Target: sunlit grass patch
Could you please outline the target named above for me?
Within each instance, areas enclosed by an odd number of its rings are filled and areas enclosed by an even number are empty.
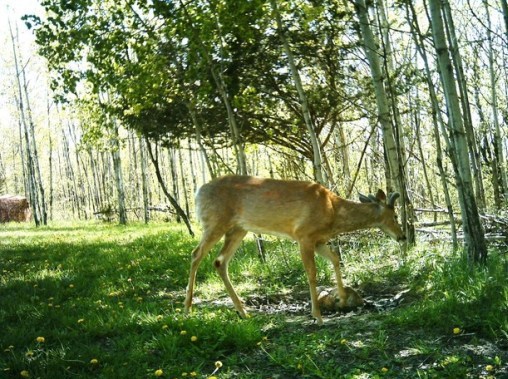
[[[183,305],[192,251],[199,239],[189,237],[181,226],[168,224],[118,226],[99,223],[78,223],[51,226],[37,229],[23,225],[0,226],[0,377],[54,377],[107,378],[130,377],[264,378],[273,376],[307,378],[364,377],[452,377],[456,375],[491,375],[505,372],[507,357],[498,349],[488,356],[465,351],[463,346],[506,344],[507,285],[505,255],[492,252],[487,267],[472,269],[450,250],[439,246],[422,245],[405,255],[401,254],[397,244],[370,234],[341,238],[344,280],[371,300],[405,291],[405,301],[389,309],[366,309],[354,314],[333,314],[327,318],[323,327],[314,325],[308,311],[296,313],[254,311],[252,319],[239,319],[213,266],[220,242],[203,262],[198,273],[197,297],[202,300],[191,315],[184,314]],[[244,300],[253,296],[270,298],[279,293],[278,301],[293,301],[291,293],[305,293],[303,302],[309,302],[307,282],[296,243],[270,238],[265,240],[266,264],[259,256],[253,236],[249,234],[230,265],[231,280]],[[317,258],[319,285],[333,286],[333,269],[325,260]]]

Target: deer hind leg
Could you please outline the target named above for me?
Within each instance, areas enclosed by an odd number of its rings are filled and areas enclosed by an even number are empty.
[[[247,233],[243,228],[235,227],[227,232],[225,236],[224,246],[222,248],[219,254],[214,262],[214,266],[223,281],[227,291],[237,311],[242,318],[246,318],[247,314],[239,297],[234,289],[229,277],[228,268],[229,263],[241,242]]]
[[[315,248],[314,244],[304,242],[300,241],[300,249],[301,257],[308,281],[311,299],[312,315],[316,320],[319,325],[324,324],[322,319],[318,301],[316,272],[315,255]]]
[[[193,251],[188,284],[187,289],[185,302],[184,303],[186,313],[191,312],[193,295],[194,290],[197,271],[202,260],[207,256],[211,249],[220,239],[224,234],[224,232],[220,230],[206,230],[203,235],[200,242],[197,247]]]
[[[339,306],[341,308],[346,308],[357,307],[363,304],[363,300],[360,296],[356,291],[349,287],[345,287],[343,283],[342,278],[340,266],[340,260],[339,255],[335,253],[325,244],[319,244],[316,248],[316,252],[321,256],[325,258],[331,262],[334,268],[337,286],[337,292],[340,299]]]

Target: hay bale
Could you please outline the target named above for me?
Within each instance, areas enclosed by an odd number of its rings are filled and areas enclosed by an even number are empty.
[[[26,197],[17,195],[2,195],[0,198],[0,223],[10,222],[12,221],[21,222],[25,222],[30,220],[31,214],[28,201]]]

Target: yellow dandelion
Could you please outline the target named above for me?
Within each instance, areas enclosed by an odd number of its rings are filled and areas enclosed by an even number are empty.
[[[485,367],[486,371],[493,371],[494,369],[495,368],[491,365],[488,365]]]
[[[197,377],[198,373],[197,375],[197,372],[194,371],[189,374],[191,377]]]
[[[36,341],[39,343],[43,343],[45,342],[45,338],[41,336],[40,336],[36,338]]]
[[[164,330],[168,329],[168,325],[166,324],[165,323],[162,327],[163,331]]]
[[[162,315],[158,315],[156,318],[157,321],[161,321],[163,318],[163,316]]]
[[[90,360],[90,364],[95,365],[97,365],[99,363],[98,359],[94,358]]]
[[[386,373],[390,370],[388,368],[384,367],[381,369],[381,370],[382,373]]]
[[[196,342],[198,339],[198,337],[196,336],[192,336],[191,338],[191,342]]]
[[[215,363],[215,367],[218,369],[222,367],[223,365],[224,364],[220,361],[216,361]]]
[[[186,372],[182,372],[181,376],[183,377],[187,377],[188,373]]]
[[[187,333],[187,331],[185,330],[183,330],[179,333],[182,335],[186,335]]]
[[[210,376],[206,379],[217,379],[217,377],[215,376]]]
[[[154,374],[155,376],[159,377],[163,375],[163,370],[161,369],[159,369],[155,371]]]
[[[348,340],[347,342],[347,339],[343,338],[344,339],[341,339],[340,343],[343,345],[347,344]]]
[[[180,313],[182,310],[180,308],[176,308],[175,311],[176,313]]]
[[[25,355],[27,357],[32,357],[34,356],[34,352],[30,350],[26,352]]]
[[[72,288],[70,289],[74,288],[74,284],[69,284],[69,288]]]
[[[83,319],[78,319],[77,322],[79,324],[84,323],[85,319],[81,318]]]
[[[461,333],[461,329],[459,327],[455,327],[453,330],[453,334],[457,334],[456,335],[460,333]]]
[[[20,375],[24,378],[29,378],[30,376],[30,375],[29,371],[25,370],[24,370],[20,372]]]

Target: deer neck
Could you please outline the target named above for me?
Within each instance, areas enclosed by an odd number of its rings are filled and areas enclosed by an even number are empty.
[[[335,203],[335,216],[334,229],[336,234],[375,227],[379,224],[379,220],[380,216],[379,207],[377,204],[371,204],[359,203],[342,199],[338,199]]]

